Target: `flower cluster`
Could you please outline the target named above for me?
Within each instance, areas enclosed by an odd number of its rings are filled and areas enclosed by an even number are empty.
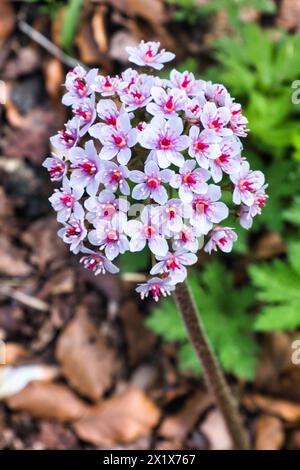
[[[174,54],[159,49],[159,43],[143,42],[136,48],[128,48],[129,60],[139,66],[139,70],[129,68],[117,77],[100,75],[96,69],[87,71],[79,65],[67,74],[65,85],[67,91],[62,102],[71,108],[72,117],[51,140],[53,154],[43,162],[53,181],[61,182],[61,188],[55,190],[50,199],[59,221],[63,226],[58,233],[73,253],[82,253],[81,263],[95,273],[118,272],[118,268],[113,262],[121,253],[142,251],[146,245],[153,255],[152,278],[136,288],[143,298],[151,294],[155,301],[171,292],[188,276],[186,267],[197,262],[197,250],[203,247],[207,254],[214,250],[230,251],[237,237],[233,228],[223,225],[230,213],[235,214],[243,228],[250,229],[254,215],[260,214],[266,200],[264,175],[259,171],[252,171],[242,152],[241,137],[247,136],[247,119],[243,116],[241,106],[235,102],[224,86],[196,79],[192,73],[172,70],[167,80],[142,72],[140,66],[160,70],[164,64],[174,58]],[[232,191],[231,204],[228,197],[224,199],[224,191]]]

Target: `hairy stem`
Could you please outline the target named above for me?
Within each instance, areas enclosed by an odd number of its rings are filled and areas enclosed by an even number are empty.
[[[249,444],[248,437],[242,423],[239,413],[237,403],[230,390],[213,351],[204,329],[191,292],[186,283],[181,283],[177,285],[175,294],[178,306],[186,329],[190,340],[196,352],[204,372],[204,377],[208,388],[213,395],[226,423],[227,427],[235,448],[241,450],[245,450],[249,449]]]

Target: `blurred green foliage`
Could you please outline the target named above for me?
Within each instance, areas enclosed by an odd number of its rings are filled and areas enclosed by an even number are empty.
[[[267,14],[273,14],[276,10],[276,6],[273,0],[219,0],[209,1],[202,5],[198,4],[196,0],[167,0],[168,3],[177,7],[172,17],[177,21],[182,22],[187,22],[194,25],[207,21],[209,16],[219,12],[220,11],[226,11],[228,16],[229,21],[233,27],[238,28],[241,23],[241,9],[245,7],[254,9]]]

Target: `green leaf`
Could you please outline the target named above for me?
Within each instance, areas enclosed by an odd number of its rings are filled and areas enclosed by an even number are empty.
[[[288,252],[288,258],[286,262],[282,260],[275,260],[272,264],[252,265],[249,270],[253,283],[257,286],[258,290],[256,295],[257,299],[265,303],[260,314],[257,318],[255,325],[256,330],[261,331],[288,330],[294,329],[300,327],[300,292],[299,288],[300,282],[300,245],[299,242],[290,244]]]
[[[60,41],[62,48],[68,51],[72,51],[73,42],[77,27],[79,23],[81,11],[83,4],[83,0],[69,0],[66,9],[63,21],[61,33]]]
[[[245,379],[252,379],[256,361],[257,346],[252,331],[253,317],[246,312],[253,299],[253,293],[251,288],[236,289],[233,285],[232,276],[219,262],[210,262],[201,274],[195,272],[190,274],[188,283],[192,291],[208,335],[219,358],[224,370]],[[178,341],[182,344],[178,352],[179,368],[184,369],[189,369],[193,371],[199,371],[198,359],[186,338],[186,333],[183,326],[175,303],[170,300],[162,302],[161,306],[155,309],[147,321],[147,326],[168,341]]]
[[[145,249],[140,252],[128,252],[124,253],[120,258],[119,264],[122,272],[134,273],[139,272],[144,272],[149,269],[150,261],[150,255],[149,250]]]

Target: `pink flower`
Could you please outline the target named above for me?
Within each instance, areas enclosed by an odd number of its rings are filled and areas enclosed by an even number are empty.
[[[82,213],[80,204],[79,204],[78,200],[81,196],[81,191],[77,189],[79,188],[71,189],[69,181],[67,178],[63,178],[63,188],[55,189],[53,194],[49,199],[54,209],[57,213],[57,218],[58,222],[65,222],[73,215],[74,218],[80,217],[81,213]]]
[[[207,101],[211,101],[213,102],[218,106],[226,106],[232,102],[229,94],[226,88],[221,84],[214,84],[211,82],[207,82],[205,88],[204,93],[207,100]]]
[[[122,112],[117,119],[116,125],[115,129],[111,126],[104,126],[99,129],[98,137],[103,145],[99,155],[100,159],[105,160],[110,160],[116,156],[118,161],[121,165],[126,165],[130,159],[131,155],[131,148],[137,143],[138,132],[136,129],[132,128],[128,114]]]
[[[225,253],[229,253],[232,249],[233,243],[237,240],[237,236],[235,232],[231,228],[227,227],[215,227],[209,235],[211,237],[203,249],[210,254],[212,250],[217,251],[218,248]]]
[[[135,82],[131,86],[124,89],[120,94],[120,99],[126,106],[126,110],[129,112],[146,106],[150,102],[152,98],[151,93],[152,88],[155,83],[153,77],[141,74]]]
[[[65,124],[65,129],[58,131],[58,133],[49,139],[51,143],[57,150],[68,150],[75,146],[79,138],[79,122],[78,118],[74,118],[70,120]]]
[[[240,213],[240,223],[243,228],[247,229],[251,228],[253,223],[253,219],[256,215],[260,215],[268,197],[265,192],[266,185],[256,192],[254,196],[254,200],[251,206],[246,206],[242,205]]]
[[[166,121],[163,117],[157,116],[152,119],[151,122],[144,131],[140,132],[139,137],[139,142],[144,148],[151,149],[150,158],[154,158],[158,163],[161,168],[166,168],[172,164],[181,167],[184,162],[184,157],[180,152],[188,147],[189,141],[188,136],[182,135],[183,127],[182,120],[177,116]]]
[[[199,121],[201,113],[203,107],[206,102],[206,100],[203,93],[199,94],[201,95],[196,96],[193,98],[187,98],[185,105],[184,112],[185,110],[185,118],[190,121],[195,121],[195,122]]]
[[[105,76],[99,75],[95,78],[92,88],[95,91],[101,93],[102,96],[111,96],[117,93],[122,89],[123,85],[119,77],[110,77],[109,75]]]
[[[183,225],[183,226],[179,233],[174,235],[174,241],[172,247],[175,251],[181,249],[185,249],[183,250],[193,252],[195,253],[202,247],[203,243],[203,236],[199,232],[199,228],[187,225]]]
[[[195,96],[199,94],[203,91],[205,81],[200,80],[196,80],[193,73],[186,71],[182,73],[174,69],[170,72],[170,78],[169,83],[172,88],[177,88],[185,92],[189,96]]]
[[[263,173],[260,171],[251,171],[249,163],[244,160],[240,165],[235,171],[230,174],[230,180],[234,183],[235,187],[233,193],[233,201],[235,204],[239,204],[243,203],[248,206],[250,206],[254,203],[256,190],[257,191],[262,188],[265,180]]]
[[[179,199],[173,198],[175,199],[170,199],[163,205],[158,207],[157,209],[160,219],[161,223],[164,228],[164,233],[170,231],[168,232],[175,233],[180,231],[183,225],[182,217],[184,216],[184,207],[182,201]]]
[[[130,195],[130,189],[128,184],[126,180],[129,176],[129,170],[124,166],[115,164],[114,162],[102,162],[102,169],[100,172],[100,179],[103,184],[109,189],[114,192],[119,188],[120,192],[125,195]]]
[[[224,136],[232,135],[232,130],[225,126],[229,125],[228,124],[231,117],[230,110],[226,107],[221,107],[217,108],[215,104],[211,102],[207,102],[203,107],[200,118],[203,125],[205,129],[213,130],[217,135]]]
[[[130,251],[134,252],[143,250],[148,242],[149,249],[156,255],[162,255],[166,254],[168,250],[168,246],[167,242],[162,234],[162,228],[155,216],[155,212],[152,207],[148,205],[143,210],[141,214],[140,220],[130,220],[127,224],[126,232],[131,238],[129,246],[130,246]]]
[[[61,181],[65,175],[67,170],[67,168],[66,164],[61,157],[53,153],[52,152],[52,156],[45,159],[44,163],[43,161],[43,166],[48,170],[50,177],[51,181]]]
[[[91,244],[95,245],[100,247],[100,250],[104,250],[106,257],[110,260],[115,259],[120,253],[122,254],[126,252],[129,248],[128,240],[126,236],[123,232],[122,220],[115,216],[111,221],[105,220],[100,220],[97,224],[95,230],[90,231],[88,238]]]
[[[161,171],[157,164],[153,161],[149,161],[145,166],[144,172],[136,170],[130,172],[130,178],[132,182],[139,183],[134,188],[132,192],[132,197],[137,200],[142,200],[146,199],[150,197],[157,203],[163,204],[168,200],[168,195],[166,190],[162,184],[166,183],[170,181],[174,173],[173,171],[165,169]]]
[[[78,119],[79,125],[79,129],[80,127],[79,133],[81,137],[85,134],[93,123],[96,118],[95,103],[95,98],[94,93],[92,96],[87,98],[83,102],[73,104],[72,108],[74,116]]]
[[[177,112],[183,110],[185,105],[186,97],[185,93],[180,90],[176,89],[166,91],[161,87],[154,86],[151,90],[151,94],[153,98],[154,102],[149,103],[146,108],[149,113],[155,116],[160,115],[167,119],[171,117],[177,116]]]
[[[80,103],[88,96],[92,94],[93,90],[92,90],[91,86],[98,72],[98,69],[93,69],[87,72],[84,69],[84,68],[78,65],[73,70],[69,71],[66,77],[65,86],[68,91],[62,98],[62,103],[68,106]]]
[[[154,277],[143,284],[139,284],[136,290],[141,296],[142,299],[146,298],[151,294],[153,299],[157,302],[161,296],[165,297],[175,290],[175,286],[170,283],[170,279],[168,278],[161,279],[157,277]]]
[[[95,252],[87,248],[83,247],[81,248],[81,252],[86,254],[80,259],[80,263],[83,264],[84,268],[88,270],[93,271],[95,275],[104,274],[108,272],[115,274],[119,272],[119,268],[115,265],[99,252]]]
[[[223,172],[230,174],[238,170],[242,161],[241,157],[241,153],[242,147],[240,141],[235,136],[231,136],[222,139],[220,146],[221,155],[217,158],[213,160],[210,160],[210,169],[213,180],[217,183],[221,181],[223,176]]]
[[[72,164],[73,171],[70,179],[70,183],[73,188],[78,188],[83,195],[84,188],[89,195],[95,195],[100,185],[100,160],[92,140],[91,141],[86,142],[84,150],[80,147],[74,147],[69,153],[69,159]]]
[[[85,218],[96,227],[99,220],[110,220],[116,215],[118,216],[119,222],[122,217],[124,225],[127,220],[127,213],[129,209],[129,203],[126,199],[122,198],[116,198],[115,194],[108,190],[102,190],[98,196],[92,196],[85,201],[84,205],[88,212]]]
[[[206,181],[210,178],[210,174],[207,170],[199,168],[195,169],[197,163],[193,160],[187,160],[181,168],[180,167],[179,173],[174,176],[170,183],[173,188],[179,188],[179,196],[181,200],[185,203],[190,203],[193,199],[194,193],[205,193],[208,188]]]
[[[232,103],[229,109],[231,113],[230,126],[234,134],[240,137],[246,137],[248,132],[247,126],[248,122],[248,119],[244,116],[242,114],[242,108],[240,104],[236,103]]]
[[[134,63],[139,66],[147,66],[160,71],[163,67],[165,62],[169,62],[175,58],[175,53],[167,52],[163,49],[159,52],[158,51],[160,46],[160,42],[147,42],[141,41],[138,47],[126,47],[126,51],[128,52],[129,56],[129,61]]]
[[[73,253],[77,254],[81,248],[82,242],[85,238],[87,234],[87,231],[84,224],[84,212],[81,206],[77,210],[77,214],[76,218],[71,218],[68,222],[63,225],[65,226],[57,232],[59,237],[61,237],[65,243],[70,245],[70,249]]]
[[[169,252],[164,256],[156,256],[158,263],[154,265],[150,272],[151,275],[167,273],[169,274],[170,282],[175,284],[179,282],[183,282],[187,276],[187,271],[185,267],[187,265],[191,265],[197,263],[197,256],[193,253],[189,253],[184,250],[179,250],[173,253]]]
[[[210,130],[205,130],[201,132],[197,126],[192,126],[189,133],[190,140],[189,153],[191,157],[196,159],[198,164],[205,169],[209,169],[209,163],[211,159],[213,160],[219,157],[221,153],[219,144],[221,140],[216,134],[216,133]]]
[[[229,212],[227,206],[223,202],[219,202],[221,195],[221,191],[220,187],[212,184],[210,184],[206,193],[201,195],[195,194],[192,203],[192,211],[190,219],[190,223],[194,226],[198,228],[201,233],[205,235],[212,228],[214,223],[218,223],[227,217]]]

